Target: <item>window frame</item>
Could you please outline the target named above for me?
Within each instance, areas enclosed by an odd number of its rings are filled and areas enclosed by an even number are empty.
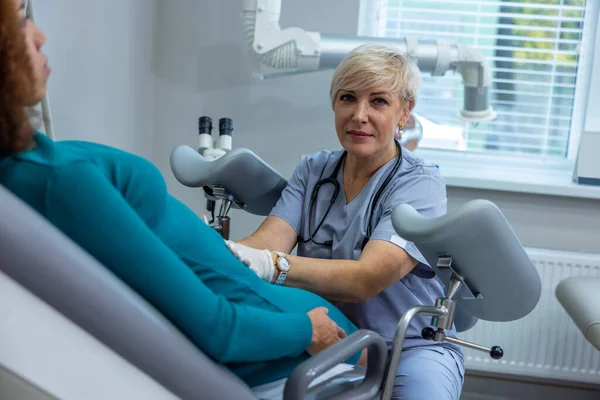
[[[600,28],[598,24],[600,17],[600,1],[587,0],[586,5],[578,70],[574,98],[571,127],[566,158],[561,159],[541,158],[532,158],[516,155],[506,155],[453,151],[417,147],[416,154],[438,165],[448,186],[553,195],[558,196],[576,197],[600,199],[600,187],[591,187],[574,183],[576,162],[587,113],[594,112],[592,102],[588,102],[592,92],[600,93],[600,88],[590,88],[593,73],[600,74],[600,65],[594,65],[594,48],[600,48]],[[358,28],[357,36],[370,37],[377,36],[378,18],[385,18],[385,10],[380,14],[381,7],[386,0],[360,0]]]

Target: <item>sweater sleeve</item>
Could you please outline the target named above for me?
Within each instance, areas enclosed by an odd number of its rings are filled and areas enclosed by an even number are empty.
[[[152,231],[96,166],[83,163],[57,168],[50,180],[46,196],[46,203],[48,219],[101,263],[142,296],[167,317],[205,353],[219,362],[256,362],[299,355],[309,346],[312,335],[312,324],[307,314],[274,312],[230,301],[207,287],[179,257]]]

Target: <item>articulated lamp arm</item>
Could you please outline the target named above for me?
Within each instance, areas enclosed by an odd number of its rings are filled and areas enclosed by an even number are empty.
[[[296,27],[281,30],[279,23],[281,8],[281,0],[244,0],[243,21],[247,42],[257,62],[261,65],[279,70],[271,75],[262,75],[262,78],[303,73],[328,69],[335,69],[344,57],[353,49],[364,43],[377,43],[389,45],[399,48],[403,53],[416,60],[419,69],[434,76],[443,76],[448,70],[460,73],[465,87],[463,108],[460,113],[465,121],[474,123],[492,120],[497,116],[489,102],[489,87],[491,80],[490,71],[483,55],[470,46],[455,44],[442,40],[419,40],[415,38],[393,39],[386,38],[330,35],[314,32],[308,32]]]

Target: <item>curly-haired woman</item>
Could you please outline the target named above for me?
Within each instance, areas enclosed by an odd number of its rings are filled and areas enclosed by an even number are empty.
[[[145,298],[167,317],[203,351],[217,361],[227,366],[250,385],[258,385],[286,377],[299,363],[357,329],[337,308],[322,298],[308,291],[269,284],[261,279],[230,253],[221,237],[184,205],[168,194],[163,176],[150,162],[131,154],[99,144],[76,141],[55,142],[31,127],[28,109],[43,100],[50,71],[46,55],[41,51],[46,36],[25,14],[22,0],[0,0],[0,184],[18,196]],[[358,353],[348,362],[358,362]]]

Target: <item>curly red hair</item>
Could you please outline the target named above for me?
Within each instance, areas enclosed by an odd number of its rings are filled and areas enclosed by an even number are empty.
[[[34,132],[33,128],[29,121],[27,110],[25,106],[33,75],[22,26],[15,4],[14,0],[0,0],[0,153],[12,153],[26,149],[31,143]]]

